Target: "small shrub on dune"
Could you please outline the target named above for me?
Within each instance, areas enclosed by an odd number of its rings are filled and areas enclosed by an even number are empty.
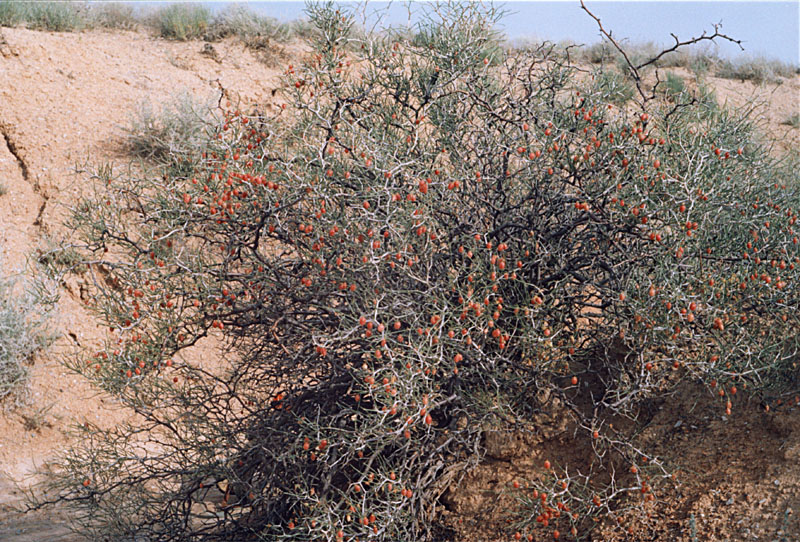
[[[116,2],[104,2],[90,4],[90,9],[87,15],[92,26],[108,29],[133,30],[138,27],[138,20],[133,5]]]
[[[16,26],[24,21],[24,15],[25,3],[18,0],[0,0],[0,26],[6,26],[11,27]]]
[[[14,395],[23,396],[28,375],[28,364],[33,354],[49,345],[53,338],[49,328],[50,315],[54,300],[52,293],[47,290],[44,282],[27,279],[9,274],[7,268],[0,266],[0,401]]]
[[[182,41],[202,38],[209,28],[212,18],[210,10],[201,4],[171,4],[159,9],[149,17],[150,22],[162,38]]]
[[[61,32],[68,32],[80,30],[85,26],[82,14],[82,6],[78,4],[69,2],[27,2],[12,0],[1,0],[0,5],[0,26],[16,26],[20,24],[24,24],[31,29]]]
[[[173,164],[189,156],[207,139],[212,115],[210,103],[199,103],[188,91],[175,94],[172,100],[158,108],[148,101],[140,103],[129,124],[125,129],[125,145],[133,155],[161,165]]]
[[[728,79],[737,79],[741,81],[750,81],[757,84],[768,83],[779,83],[783,79],[794,77],[798,72],[798,68],[780,61],[763,58],[753,57],[745,57],[734,60],[728,60],[720,62],[715,71],[715,76]]]

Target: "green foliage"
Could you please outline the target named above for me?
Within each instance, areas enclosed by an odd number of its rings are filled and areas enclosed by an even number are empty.
[[[28,26],[33,29],[61,32],[73,32],[82,29],[84,25],[84,20],[80,13],[80,5],[67,2],[31,2],[27,8],[28,12],[27,18]]]
[[[623,105],[630,101],[636,91],[629,79],[613,68],[607,68],[595,71],[594,76],[597,85],[613,104]]]
[[[24,23],[31,29],[61,32],[69,32],[79,30],[85,26],[81,13],[82,4],[67,2],[28,2],[12,0],[1,0],[0,5],[0,26],[14,26]]]
[[[665,91],[668,97],[673,100],[678,98],[686,91],[685,83],[682,77],[672,72],[668,72],[665,79],[664,84]]]
[[[699,51],[694,54],[690,55],[688,65],[686,66],[695,76],[699,80],[706,76],[715,64],[716,60],[714,57],[706,53]]]
[[[80,253],[72,247],[57,242],[50,238],[46,238],[37,251],[37,262],[42,270],[50,277],[55,278],[59,278],[68,273],[73,273],[82,271],[81,266],[82,262]]]
[[[12,27],[21,23],[24,19],[25,7],[25,3],[19,0],[0,0],[0,26],[7,26]]]
[[[689,69],[699,78],[712,71],[718,77],[763,83],[778,83],[783,79],[790,78],[800,73],[800,68],[780,61],[761,57],[744,56],[731,60],[723,59],[707,48],[695,47],[691,49],[673,51],[662,56],[652,65],[659,68],[672,68],[681,67]],[[616,64],[622,73],[629,73],[624,59],[617,49],[607,42],[603,41],[598,43],[578,49],[576,58],[580,62],[595,64]],[[626,53],[633,64],[638,65],[656,56],[661,49],[654,43],[626,44]]]
[[[292,33],[290,26],[280,22],[273,18],[254,13],[244,6],[234,5],[227,8],[214,18],[213,24],[209,30],[207,37],[214,39],[219,39],[230,36],[236,36],[246,42],[258,38],[262,38],[282,42],[288,41]]]

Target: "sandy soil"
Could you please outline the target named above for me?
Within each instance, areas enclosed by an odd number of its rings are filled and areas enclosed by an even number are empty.
[[[202,42],[177,43],[155,39],[142,33],[92,31],[72,35],[3,28],[0,32],[0,181],[8,190],[0,199],[0,254],[7,269],[20,269],[33,249],[64,232],[60,224],[70,204],[88,181],[74,170],[86,162],[125,164],[129,161],[120,143],[121,131],[142,98],[159,105],[184,88],[202,100],[216,92],[220,85],[247,101],[266,103],[277,83],[278,69],[266,66],[234,40],[214,44],[215,55],[202,54]],[[800,540],[800,409],[765,413],[763,407],[743,397],[728,420],[702,389],[690,391],[659,406],[640,439],[674,463],[680,471],[680,488],[659,496],[660,526],[640,532],[628,540],[693,540],[687,518],[694,516],[697,540]],[[119,423],[129,414],[60,366],[58,358],[75,349],[99,344],[100,330],[83,306],[80,276],[65,283],[55,326],[63,334],[54,347],[33,360],[29,401],[20,407],[0,409],[0,540],[18,542],[73,540],[62,513],[23,517],[13,512],[36,469],[68,445],[67,427],[88,420],[104,424]],[[530,472],[545,454],[580,461],[580,455],[571,450],[568,427],[553,422],[536,439],[511,437],[446,497],[445,525],[456,541],[509,540],[505,535],[504,500],[498,493],[512,479]],[[761,118],[770,131],[783,136],[784,149],[799,148],[800,130],[781,123],[800,110],[800,76],[777,86],[758,87],[750,83],[710,79],[720,98],[738,104],[754,96],[766,102]],[[296,57],[303,47],[295,44],[288,51]]]

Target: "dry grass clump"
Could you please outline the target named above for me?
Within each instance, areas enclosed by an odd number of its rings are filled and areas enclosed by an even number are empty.
[[[666,54],[653,64],[658,68],[684,68],[690,70],[698,77],[711,73],[718,77],[758,83],[778,83],[781,79],[790,78],[800,72],[800,67],[777,60],[763,57],[743,56],[733,60],[724,59],[708,48],[697,47],[692,49],[674,51]],[[561,47],[573,46],[570,53],[580,62],[590,64],[610,64],[624,67],[625,61],[621,54],[611,44],[604,42],[582,47],[576,47],[570,42],[565,42]],[[627,48],[627,53],[632,63],[636,65],[656,56],[661,47],[653,43],[631,44]]]
[[[28,362],[34,353],[50,344],[54,337],[48,328],[49,317],[55,299],[42,282],[11,275],[4,269],[0,269],[0,400],[21,392],[28,377]]]
[[[778,60],[746,56],[731,60],[720,61],[716,67],[715,72],[716,76],[728,79],[737,79],[743,81],[751,81],[757,84],[766,83],[776,83],[783,79],[792,77],[800,72],[800,67],[787,64]]]
[[[88,16],[92,27],[109,29],[130,30],[136,29],[140,23],[133,5],[117,2],[107,3],[91,4]]]
[[[207,139],[207,130],[212,119],[211,102],[199,103],[188,91],[175,95],[173,99],[159,108],[155,108],[151,102],[145,101],[140,104],[131,118],[130,125],[124,129],[126,146],[133,155],[162,165],[175,163],[199,147],[201,143]]]

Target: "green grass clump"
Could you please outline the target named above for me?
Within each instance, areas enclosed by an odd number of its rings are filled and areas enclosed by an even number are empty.
[[[59,32],[71,32],[79,30],[85,26],[85,22],[80,10],[80,4],[64,2],[37,2],[28,4],[28,8],[27,23],[29,28],[37,30],[43,30]]]
[[[23,13],[25,6],[21,1],[0,0],[0,26],[5,26],[12,27],[21,23],[24,19],[24,13]]]
[[[685,83],[682,77],[672,72],[668,72],[664,84],[665,92],[668,98],[676,98],[682,94],[685,90]]]
[[[31,29],[61,32],[78,31],[86,25],[81,12],[81,4],[66,2],[24,2],[16,0],[0,0],[0,26],[17,26],[23,24]]]
[[[603,89],[609,95],[609,100],[618,105],[623,105],[629,101],[633,97],[635,90],[633,86],[628,79],[618,71],[614,69],[607,69],[603,70],[599,70],[594,74],[599,88]]]

